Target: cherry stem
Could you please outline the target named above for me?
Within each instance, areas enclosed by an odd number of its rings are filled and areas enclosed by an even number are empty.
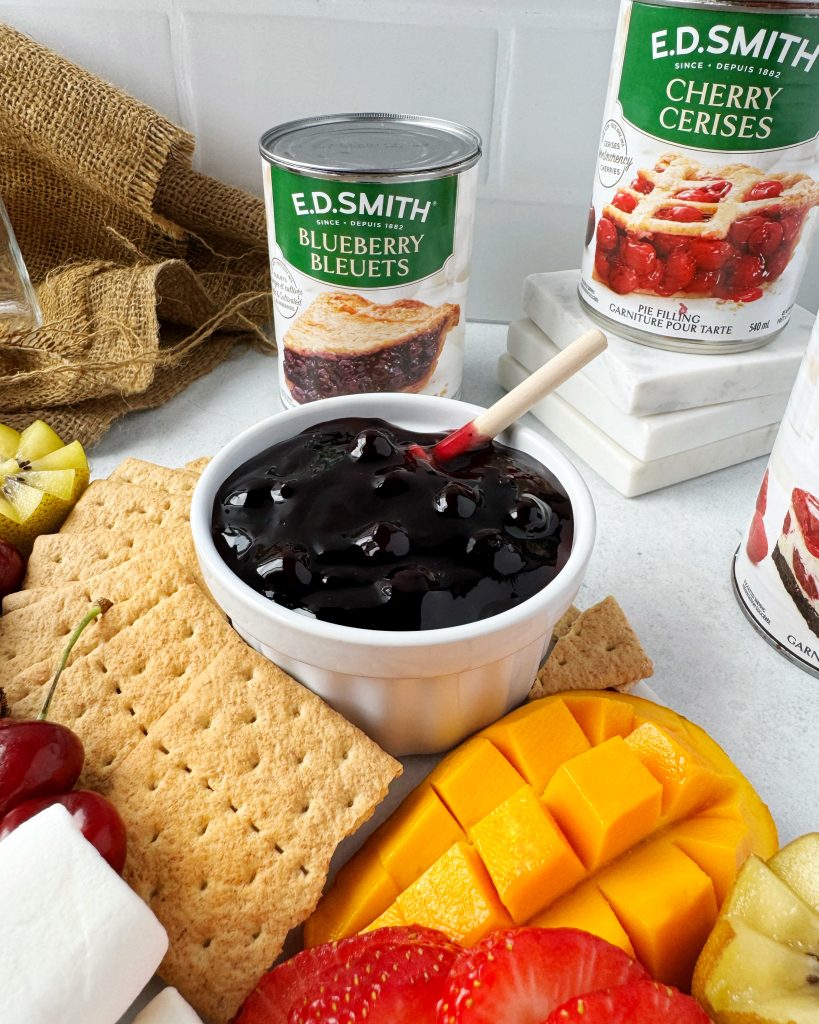
[[[57,684],[62,672],[66,665],[72,649],[82,633],[88,625],[102,615],[112,606],[112,602],[103,598],[97,600],[78,624],[70,637],[62,655],[41,711],[37,716],[37,720],[45,720],[47,716]]]

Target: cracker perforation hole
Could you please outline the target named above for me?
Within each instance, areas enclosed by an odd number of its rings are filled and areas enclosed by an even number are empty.
[[[253,711],[248,719],[247,718],[246,724],[250,725],[255,724],[258,720],[258,715]]]
[[[245,884],[250,886],[257,879],[258,871],[254,869],[251,873],[247,880]]]
[[[261,930],[257,930],[259,931],[254,932],[251,937],[254,942],[258,940],[262,934]]]
[[[114,693],[117,695],[121,695],[122,691],[121,687],[117,684],[114,689]]]
[[[238,808],[231,802],[229,805],[230,810],[234,813],[238,813]]]
[[[273,846],[277,854],[283,855],[286,851],[277,843]]]
[[[135,710],[133,707],[129,706],[127,710],[131,716],[135,716],[136,714]]]
[[[306,814],[309,810],[310,806],[309,802],[308,802],[301,807],[301,809],[300,813],[302,814]]]
[[[169,755],[170,751],[161,743],[158,743],[156,749],[165,755]]]
[[[299,868],[301,874],[305,877],[309,876],[309,871],[308,869],[305,865],[301,864]]]
[[[610,643],[606,645],[605,649],[607,653],[610,653],[617,649],[618,645],[615,643]]]
[[[260,833],[260,829],[255,823],[251,821],[249,824],[250,829],[255,833]]]
[[[212,940],[211,938],[206,938],[202,943],[202,948],[206,949],[210,947]]]
[[[199,837],[204,836],[207,831],[209,826],[209,822],[205,821],[199,830]]]
[[[159,838],[160,834],[159,830],[152,835],[151,841],[150,839],[151,844],[154,844]]]
[[[200,882],[199,889],[202,893],[203,892],[208,888],[208,879],[204,879]]]
[[[183,769],[186,773],[190,774],[192,771],[191,767],[189,765],[185,764],[184,766],[183,764]]]
[[[349,759],[350,754],[350,750],[348,749],[342,753],[342,760],[346,761],[347,760]]]
[[[293,714],[293,718],[297,718],[301,717],[302,711],[301,707],[297,707],[294,711]]]
[[[149,784],[149,790],[153,792],[159,788],[159,783],[157,779],[153,779]]]

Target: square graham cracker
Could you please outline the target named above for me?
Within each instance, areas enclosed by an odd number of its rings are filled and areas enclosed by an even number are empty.
[[[97,529],[76,533],[42,535],[36,539],[29,559],[24,585],[26,589],[84,581],[89,577],[141,556],[157,554],[163,550],[198,575],[198,567],[190,531],[187,525],[182,529],[166,529],[138,524],[121,529]]]
[[[153,606],[135,617],[133,622],[83,656],[68,663],[52,702],[49,718],[74,730],[84,743],[86,757],[80,784],[105,793],[111,773],[135,746],[139,744],[158,719],[182,696],[192,681],[206,667],[223,645],[236,636],[221,615],[195,584],[158,596]],[[38,666],[15,678],[8,692],[13,717],[31,717],[40,709],[53,666]],[[113,607],[102,619],[101,626],[114,611]]]
[[[198,476],[204,470],[211,460],[211,456],[204,456],[185,463],[184,469],[196,473]]]
[[[97,598],[104,597],[114,602],[111,609],[84,630],[74,647],[69,661],[73,663],[129,626],[160,601],[183,586],[195,583],[193,574],[178,563],[166,562],[160,573],[148,559],[141,559],[137,568],[136,562],[117,567],[108,573],[102,590],[95,583],[103,577],[91,578],[96,582],[69,584],[54,588],[44,588],[41,600],[4,613],[0,619],[0,657],[11,696],[16,693],[15,679],[36,666],[44,665],[45,676],[50,677],[72,631]]]
[[[161,527],[169,530],[178,529],[189,522],[190,499],[188,495],[173,494],[154,487],[140,486],[108,479],[93,481],[81,496],[61,527],[60,534],[77,533],[101,528],[119,530],[132,526]]]
[[[198,479],[198,472],[192,471],[187,466],[183,469],[174,469],[133,458],[125,458],[110,475],[109,480],[138,486],[155,488],[167,493],[190,497]]]
[[[265,971],[280,953],[287,933],[312,913],[322,892],[332,854],[339,843],[371,815],[401,766],[347,721],[271,663],[248,648],[235,636],[114,771],[108,793],[124,818],[130,839],[125,879],[147,901],[168,931],[171,947],[158,973],[214,1024],[229,1021]]]
[[[572,608],[557,625],[563,631],[538,674],[527,699],[532,700],[552,693],[576,689],[601,689],[626,686],[653,675],[653,666],[624,613],[614,598],[610,596],[599,603],[575,616],[571,615]]]

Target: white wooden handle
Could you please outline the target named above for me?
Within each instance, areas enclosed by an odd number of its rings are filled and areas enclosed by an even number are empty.
[[[477,416],[473,422],[473,428],[476,433],[487,438],[493,438],[520,417],[540,399],[555,389],[606,349],[608,338],[598,329],[589,329],[485,411]]]

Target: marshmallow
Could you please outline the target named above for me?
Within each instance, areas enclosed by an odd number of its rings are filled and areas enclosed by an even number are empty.
[[[182,997],[174,987],[165,989],[148,1004],[134,1020],[132,1024],[202,1024],[201,1020],[192,1008]]]

